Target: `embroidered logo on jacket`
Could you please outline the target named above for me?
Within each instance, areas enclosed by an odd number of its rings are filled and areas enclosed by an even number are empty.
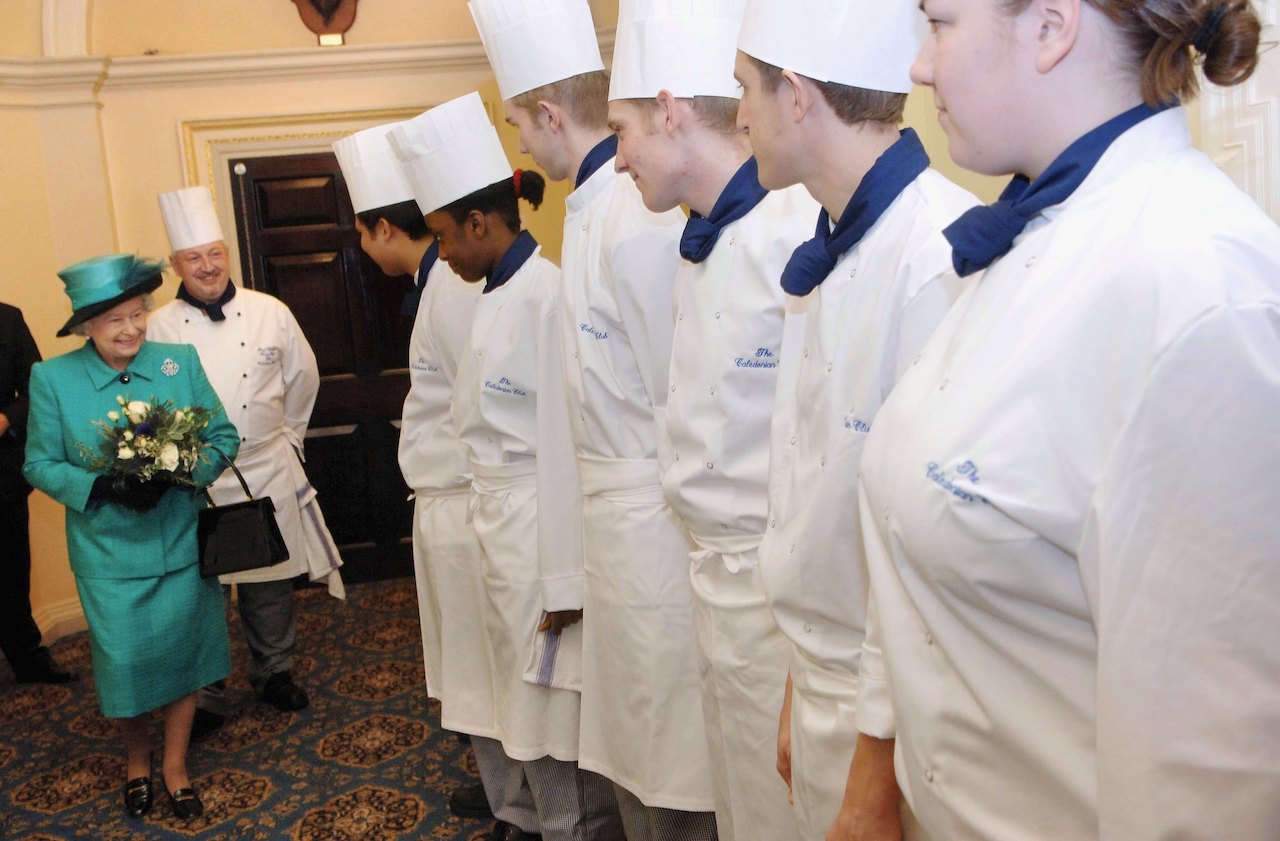
[[[601,331],[597,330],[591,325],[582,322],[579,326],[582,333],[583,332],[591,335],[598,340],[606,340],[609,338],[609,334],[607,330]]]
[[[776,368],[778,363],[773,352],[768,349],[763,347],[758,347],[750,357],[742,357],[740,356],[735,359],[735,365],[739,368],[748,368],[771,369]]]
[[[978,468],[972,461],[966,460],[954,469],[954,477],[948,475],[949,471],[943,469],[935,462],[929,462],[926,466],[926,474],[928,478],[953,495],[967,502],[980,501],[987,504],[988,500],[971,487],[980,484],[981,480]]]
[[[497,381],[485,380],[484,384],[485,388],[502,393],[520,397],[527,397],[527,392],[517,387],[508,378],[504,377]]]
[[[263,347],[258,349],[259,358],[258,365],[263,366],[273,365],[279,363],[282,357],[282,350],[277,347]]]

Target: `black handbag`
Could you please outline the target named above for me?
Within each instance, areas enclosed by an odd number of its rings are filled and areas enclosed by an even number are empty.
[[[255,498],[242,475],[231,460],[215,447],[210,447],[227,461],[248,498],[245,502],[216,506],[205,490],[210,506],[200,511],[197,530],[200,574],[206,578],[271,566],[290,559],[289,552],[275,518],[275,506],[269,497]]]

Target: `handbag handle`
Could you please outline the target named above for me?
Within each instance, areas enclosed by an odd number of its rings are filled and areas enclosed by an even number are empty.
[[[207,447],[215,452],[223,458],[228,464],[235,475],[249,500],[251,501],[255,499],[248,486],[246,481],[241,473],[235,465],[234,461],[227,456],[226,454],[213,444],[206,444]],[[204,492],[206,496],[212,503],[212,499],[209,495],[207,489]]]

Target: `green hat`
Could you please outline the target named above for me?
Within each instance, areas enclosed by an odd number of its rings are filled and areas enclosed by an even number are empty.
[[[72,328],[130,299],[155,290],[162,282],[162,263],[140,259],[130,253],[94,257],[68,267],[58,272],[72,305],[73,315],[57,333],[59,337],[68,335]]]

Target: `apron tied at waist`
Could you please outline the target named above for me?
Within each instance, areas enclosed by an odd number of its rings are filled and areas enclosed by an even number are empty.
[[[661,503],[665,501],[662,491],[660,469],[656,459],[604,459],[581,455],[578,461],[583,497],[599,496],[604,497],[624,495],[635,501],[650,501]],[[653,500],[644,499],[652,495]]]
[[[512,490],[534,486],[536,482],[536,462],[533,458],[503,464],[493,465],[472,464],[473,479],[470,490],[471,494],[466,522],[472,523],[481,496],[496,496]]]

